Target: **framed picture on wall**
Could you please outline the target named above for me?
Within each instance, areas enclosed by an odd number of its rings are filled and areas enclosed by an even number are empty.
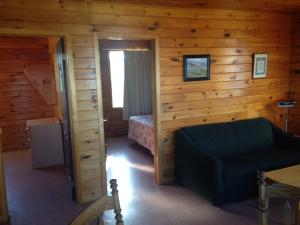
[[[205,80],[209,80],[210,78],[210,55],[185,55],[184,57],[183,55],[184,69],[184,81],[190,81]]]
[[[266,78],[267,76],[267,72],[268,58],[268,54],[254,54],[253,65],[253,78],[255,79],[262,78]]]

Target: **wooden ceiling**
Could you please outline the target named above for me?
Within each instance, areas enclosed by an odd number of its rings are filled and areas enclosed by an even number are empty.
[[[242,10],[267,11],[289,12],[293,12],[300,11],[300,0],[241,0],[105,0],[109,2],[128,3],[158,6],[176,7],[195,8],[220,9]]]

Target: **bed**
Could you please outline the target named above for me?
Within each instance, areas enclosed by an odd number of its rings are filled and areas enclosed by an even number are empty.
[[[138,116],[131,116],[129,119],[129,125],[128,138],[129,138],[135,141],[142,146],[150,150],[153,156],[154,154],[154,131],[153,120],[152,115],[140,115]]]

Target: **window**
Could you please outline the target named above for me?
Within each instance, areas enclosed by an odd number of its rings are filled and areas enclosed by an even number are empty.
[[[111,51],[109,52],[110,66],[111,84],[112,92],[112,107],[115,108],[123,108],[124,88],[124,52],[122,51]]]

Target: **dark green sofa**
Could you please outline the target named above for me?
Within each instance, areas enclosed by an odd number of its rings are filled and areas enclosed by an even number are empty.
[[[176,155],[175,159],[176,163],[176,175],[178,182],[184,186],[197,192],[209,200],[216,205],[241,200],[255,196],[257,189],[257,185],[256,174],[258,170],[269,171],[294,165],[300,163],[300,140],[289,135],[264,118],[254,119],[223,123],[196,126],[183,128],[176,132]]]

